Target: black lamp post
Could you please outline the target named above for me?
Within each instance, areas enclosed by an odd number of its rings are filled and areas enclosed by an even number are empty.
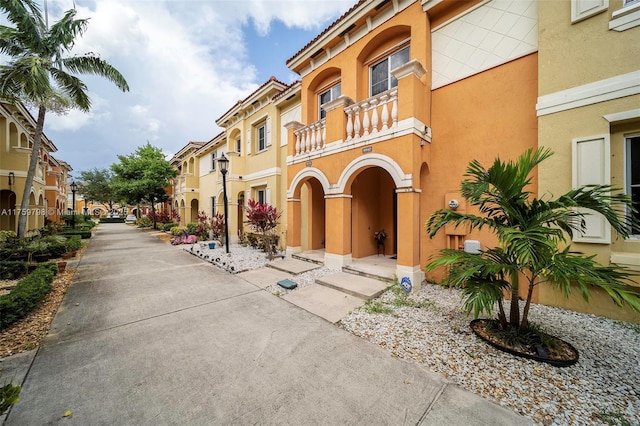
[[[230,253],[229,246],[228,218],[228,201],[226,187],[226,176],[228,169],[229,161],[223,153],[218,160],[218,165],[219,163],[221,174],[222,172],[223,184],[224,218],[225,235],[226,253]]]
[[[77,185],[74,180],[70,185],[70,188],[72,192],[72,228],[75,229],[75,213],[76,207],[75,200],[75,196],[77,189]]]
[[[84,197],[84,204],[83,213],[85,216],[88,215],[87,201],[86,194]]]

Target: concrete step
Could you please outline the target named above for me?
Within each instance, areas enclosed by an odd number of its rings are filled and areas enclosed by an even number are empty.
[[[316,264],[319,265],[324,265],[324,259],[322,258],[310,256],[303,253],[298,253],[290,255],[294,259],[303,261]]]
[[[337,322],[358,307],[364,304],[364,300],[326,286],[318,285],[312,285],[298,289],[287,294],[282,298],[293,304],[313,314],[321,317],[333,323]]]
[[[388,282],[362,276],[355,275],[343,272],[323,276],[316,279],[316,283],[353,296],[363,300],[369,300],[380,296],[389,286]]]
[[[307,262],[301,260],[293,259],[284,259],[280,260],[275,260],[267,264],[267,267],[275,269],[289,273],[293,275],[298,275],[302,273],[307,272],[319,268],[320,266],[313,263]]]
[[[369,265],[352,265],[342,266],[342,272],[357,276],[366,277],[371,279],[380,280],[384,281],[390,284],[394,283],[395,271],[389,271],[388,268],[380,268],[372,267]]]
[[[284,279],[291,278],[291,274],[290,273],[272,268],[264,267],[239,273],[238,272],[237,276],[263,289],[272,285],[277,284],[277,282]]]

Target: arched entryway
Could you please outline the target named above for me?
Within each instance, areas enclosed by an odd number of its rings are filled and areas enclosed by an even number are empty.
[[[198,222],[199,204],[199,203],[198,199],[193,199],[190,205],[191,209],[190,214],[190,222]]]
[[[393,255],[397,254],[397,203],[396,186],[392,178],[387,171],[379,167],[371,167],[360,170],[355,176],[351,184],[352,204],[351,208],[352,250],[352,257],[356,259],[378,254]],[[378,245],[375,238],[376,232],[385,232],[384,244]]]
[[[315,178],[309,178],[302,183],[300,188],[301,228],[301,245],[302,251],[315,250],[321,250],[325,248],[325,202],[324,198],[325,194],[321,183]]]
[[[16,204],[16,195],[13,191],[9,190],[0,190],[0,230],[16,230],[16,218],[15,214]]]

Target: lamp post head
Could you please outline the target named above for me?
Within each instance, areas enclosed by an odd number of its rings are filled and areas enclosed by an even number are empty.
[[[70,188],[73,193],[75,193],[77,190],[77,185],[74,180],[70,185]]]
[[[217,160],[220,168],[221,173],[224,175],[226,174],[228,170],[229,160],[223,153],[219,159]]]

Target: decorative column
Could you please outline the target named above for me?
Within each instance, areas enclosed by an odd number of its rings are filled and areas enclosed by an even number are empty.
[[[412,291],[418,291],[421,287],[422,282],[425,278],[425,274],[420,265],[420,237],[423,231],[420,221],[420,190],[410,187],[396,189],[397,197],[397,216],[403,220],[398,220],[397,228],[398,232],[397,239],[399,243],[398,247],[396,273],[401,284],[409,284]]]
[[[301,240],[301,202],[300,198],[287,198],[287,216],[286,255],[289,256],[292,254],[298,253],[302,251]]]
[[[351,233],[351,212],[352,194],[338,194],[336,195],[325,195],[325,202],[326,209],[325,218],[325,265],[330,268],[340,269],[343,266],[351,264],[352,260]]]

